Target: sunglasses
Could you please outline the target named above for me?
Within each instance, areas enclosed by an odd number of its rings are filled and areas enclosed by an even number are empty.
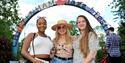
[[[66,26],[58,26],[58,29],[66,29]]]

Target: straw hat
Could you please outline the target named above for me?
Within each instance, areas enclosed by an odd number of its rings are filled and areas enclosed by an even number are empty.
[[[72,29],[72,25],[67,23],[68,22],[64,20],[60,20],[56,23],[58,24],[56,24],[51,27],[53,31],[54,29],[54,32],[59,25],[64,25],[69,29],[71,30]]]

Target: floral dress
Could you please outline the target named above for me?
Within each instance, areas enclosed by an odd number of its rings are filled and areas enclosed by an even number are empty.
[[[60,56],[61,57],[72,57],[72,44],[69,44],[65,42],[60,42],[58,43],[57,43],[55,47],[56,49],[56,55]]]
[[[72,54],[73,54],[73,48],[72,48],[72,44],[71,43],[66,43],[65,41],[60,41],[59,42],[55,44],[54,48],[55,47],[55,55],[54,58],[53,58],[51,63],[72,63]],[[61,59],[60,58],[70,58],[70,59],[65,59],[65,60]],[[59,58],[59,57],[61,57]]]

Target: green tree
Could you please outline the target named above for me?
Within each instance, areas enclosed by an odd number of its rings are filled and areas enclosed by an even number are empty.
[[[0,29],[1,29],[0,33],[0,37],[5,36],[11,41],[12,37],[12,33],[15,29],[15,27],[19,20],[18,13],[18,9],[17,11],[18,7],[18,0],[0,0]]]
[[[114,18],[116,21],[125,22],[125,0],[113,0],[112,4],[111,5],[113,6],[111,6],[113,10],[112,12],[113,12],[116,17]]]
[[[22,48],[23,44],[23,42],[25,38],[23,39],[22,40],[19,44],[18,58],[16,59],[20,60],[23,60],[24,58],[21,53]]]
[[[121,63],[125,63],[125,27],[122,23],[118,29],[119,34],[121,37],[121,50],[122,54],[121,59],[122,60]],[[125,23],[124,22],[124,24],[125,24]]]
[[[105,43],[104,38],[105,40],[104,29],[103,30],[102,26],[96,26],[94,29],[98,35],[99,40],[99,44],[100,48],[97,52],[96,61],[96,63],[100,63],[100,62],[106,54],[105,52],[104,54]]]
[[[9,60],[13,59],[12,58],[11,45],[8,39],[4,36],[5,37],[0,37],[0,63],[9,63]]]
[[[70,21],[69,23],[73,26],[72,31],[71,29],[70,33],[73,37],[75,34],[75,36],[79,34],[78,31],[76,23],[76,21]]]
[[[19,19],[19,17],[18,17],[18,10],[17,10],[18,9],[18,0],[0,0],[0,29],[2,29],[0,30],[0,39],[3,39],[6,38],[7,40],[2,40],[3,42],[5,42],[5,44],[2,44],[1,41],[0,43],[2,46],[8,47],[8,45],[8,44],[10,49],[6,49],[4,50],[4,49],[2,49],[0,47],[1,51],[0,52],[6,53],[7,52],[7,54],[2,54],[2,56],[0,56],[0,57],[5,56],[1,59],[2,61],[0,63],[10,63],[8,62],[10,60],[10,57],[8,57],[8,55],[9,54],[8,51],[12,53],[12,50],[10,50],[12,48],[12,39],[13,39],[13,33],[17,29],[15,28],[20,19]],[[11,56],[12,59],[12,54],[10,55],[9,56]],[[6,60],[7,58],[9,58],[9,60]],[[6,42],[8,45],[6,45]],[[6,62],[4,62],[5,60]],[[8,42],[10,42],[8,43]],[[1,53],[0,53],[1,54]]]
[[[113,11],[114,15],[116,16],[115,19],[116,21],[120,22],[120,27],[118,29],[118,33],[120,34],[121,38],[121,47],[122,57],[121,55],[122,60],[121,63],[125,63],[125,45],[124,47],[125,43],[125,0],[113,0],[112,4],[114,5],[111,7],[115,9],[115,11]]]

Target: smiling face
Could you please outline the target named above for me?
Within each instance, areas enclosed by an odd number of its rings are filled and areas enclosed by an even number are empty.
[[[45,20],[41,18],[37,20],[37,25],[38,31],[43,32],[46,30],[47,26],[47,24]]]
[[[78,17],[77,22],[77,26],[79,29],[80,30],[85,30],[85,29],[87,25],[86,23],[87,23],[85,19],[82,17]]]
[[[64,25],[60,25],[57,27],[58,33],[62,35],[66,33],[66,26]]]

